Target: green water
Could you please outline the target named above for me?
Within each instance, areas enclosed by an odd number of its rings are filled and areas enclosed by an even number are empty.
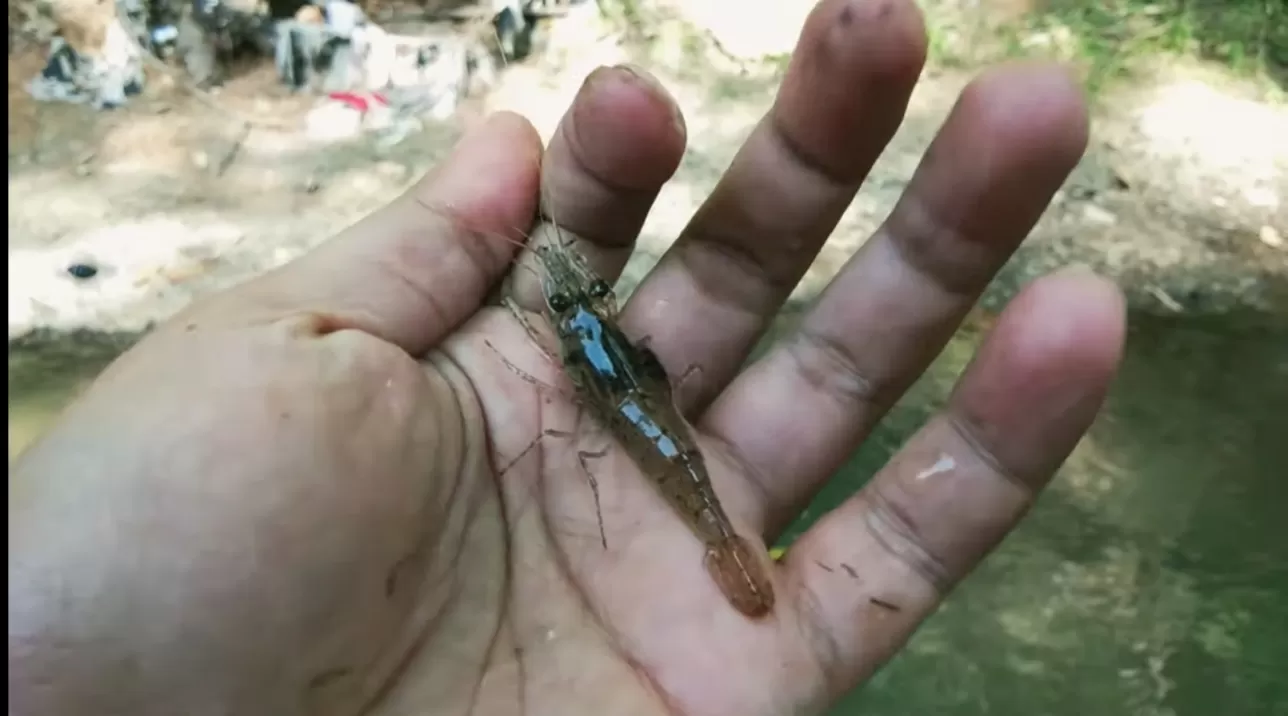
[[[1133,316],[1126,362],[1104,413],[1025,523],[916,635],[907,649],[868,684],[838,704],[833,715],[902,716],[910,714],[1060,716],[1199,716],[1288,715],[1288,511],[1288,317],[1272,319],[1234,316],[1200,320]],[[120,350],[122,339],[82,337],[9,346],[10,456],[38,434],[62,406]],[[801,526],[857,489],[938,405],[972,351],[978,335],[968,331],[958,338],[810,509]]]
[[[55,335],[40,334],[9,342],[8,357],[8,417],[9,457],[11,461],[51,423],[66,404],[90,383],[97,374],[132,342],[132,336],[89,333]]]
[[[832,711],[832,716],[977,715],[1277,716],[1288,713],[1288,320],[1221,318],[1189,320],[1133,316],[1124,366],[1103,414],[1024,523],[918,632],[904,652]],[[953,345],[818,500],[796,530],[858,488],[944,398],[954,376],[968,361],[972,340],[964,338]]]

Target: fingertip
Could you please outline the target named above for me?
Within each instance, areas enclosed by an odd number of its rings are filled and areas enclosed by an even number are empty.
[[[1014,309],[1008,308],[999,324],[999,343],[1008,347],[1013,365],[1029,371],[1072,371],[1090,375],[1112,371],[1120,357],[1125,334],[1125,300],[1117,285],[1084,266],[1073,265],[1034,281],[1016,298]]]
[[[1012,465],[1014,474],[1045,480],[1057,468],[1096,417],[1121,362],[1126,332],[1126,309],[1122,293],[1115,284],[1081,267],[1071,267],[1032,282],[1011,302],[977,354],[953,396],[954,409],[1002,464]]]
[[[879,82],[898,80],[913,82],[920,73],[926,58],[928,42],[923,15],[917,4],[909,0],[825,0],[817,5],[806,20],[788,77],[798,73],[822,70],[847,70],[858,79]]]
[[[1004,255],[1020,243],[1038,221],[1051,199],[1080,160],[1086,146],[1088,130],[1086,104],[1072,76],[1059,66],[1043,63],[1017,63],[990,70],[971,82],[962,92],[919,167],[910,188],[890,221],[899,232],[915,237],[918,233],[933,237],[924,227],[926,219],[954,228],[952,236],[964,238],[967,245],[987,247],[990,259]],[[946,242],[936,242],[921,251],[927,257],[946,250]],[[918,200],[904,202],[910,196]]]
[[[1007,160],[1039,163],[1045,175],[1058,177],[1058,184],[1080,159],[1086,147],[1089,135],[1089,116],[1084,93],[1074,75],[1062,65],[1044,62],[1015,62],[991,69],[972,81],[963,91],[953,112],[969,119],[965,124],[982,140],[993,146],[1008,148],[1000,156]]]
[[[516,228],[524,229],[535,214],[535,204],[540,174],[543,146],[539,133],[525,117],[511,111],[498,111],[472,128],[458,141],[447,158],[422,177],[407,193],[424,205],[447,212],[475,228],[496,233],[512,233]]]
[[[1116,282],[1095,272],[1091,267],[1084,264],[1070,264],[1048,275],[1043,283],[1034,282],[1034,287],[1058,296],[1064,293],[1076,293],[1084,296],[1083,305],[1087,310],[1098,310],[1106,316],[1117,317],[1117,325],[1124,326],[1127,307],[1125,295]]]
[[[676,101],[660,82],[644,69],[633,65],[598,68],[588,76],[574,101],[567,121],[561,124],[561,134],[570,152],[583,169],[598,181],[620,190],[655,190],[670,178],[679,165],[687,139],[685,123]]]
[[[865,175],[872,160],[898,128],[926,58],[927,40],[921,12],[912,0],[824,0],[808,16],[774,104],[772,116],[775,126],[806,159],[843,180],[855,180]]]

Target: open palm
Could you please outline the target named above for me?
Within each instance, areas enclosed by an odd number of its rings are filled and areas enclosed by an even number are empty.
[[[1113,287],[1081,271],[1039,279],[1009,306],[947,404],[864,489],[817,522],[772,570],[777,603],[769,616],[752,621],[728,604],[702,567],[703,546],[619,449],[589,463],[600,494],[599,510],[578,455],[614,444],[567,396],[568,382],[507,310],[484,298],[514,264],[513,227],[530,224],[539,200],[604,278],[616,279],[659,188],[677,167],[685,139],[674,103],[641,71],[614,67],[590,76],[545,153],[530,125],[500,114],[462,140],[454,155],[405,195],[296,263],[185,311],[116,363],[10,474],[10,706],[24,713],[201,713],[329,713],[787,714],[817,712],[872,673],[1019,519],[1092,420],[1120,356],[1123,308]],[[763,545],[774,540],[934,357],[1080,157],[1086,138],[1086,115],[1077,89],[1060,70],[1033,66],[995,70],[969,85],[889,219],[842,270],[794,332],[751,367],[742,364],[823,243],[901,120],[924,57],[925,37],[913,3],[825,0],[811,16],[775,103],[691,224],[623,307],[619,322],[634,340],[645,338],[674,377],[697,365],[676,395],[697,432],[718,493],[740,533]],[[541,301],[529,271],[513,271],[505,291],[535,312]]]

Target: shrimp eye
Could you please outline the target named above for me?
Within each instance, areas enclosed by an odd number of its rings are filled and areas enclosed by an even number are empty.
[[[549,296],[548,301],[549,307],[555,312],[562,312],[571,307],[572,301],[568,295],[561,293],[554,293]]]
[[[592,298],[601,299],[607,297],[611,292],[611,288],[605,280],[596,280],[589,286],[589,293]]]

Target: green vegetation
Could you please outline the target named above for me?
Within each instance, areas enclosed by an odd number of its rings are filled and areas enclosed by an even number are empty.
[[[646,25],[645,15],[636,0],[595,0],[600,11],[610,24],[619,28],[632,39],[639,40],[643,34],[643,29]]]
[[[1219,61],[1237,70],[1269,76],[1283,86],[1288,73],[1288,5],[1282,0],[1114,0],[1107,2],[1090,2],[1083,0],[1053,0],[1040,19],[1048,24],[1059,23],[1074,33],[1081,55],[1092,61],[1092,76],[1098,81],[1120,76],[1130,65],[1132,58],[1147,53],[1173,53],[1188,54]]]
[[[979,54],[1052,55],[1081,64],[1093,90],[1130,73],[1139,60],[1156,55],[1183,55],[1216,61],[1244,74],[1263,77],[1281,89],[1288,89],[1288,0],[1033,0],[1027,12],[1010,6],[1001,11],[987,3],[969,12],[984,15],[980,18],[956,18],[935,0],[924,1],[931,30],[931,53],[947,63],[986,59]],[[976,26],[970,38],[960,37],[961,27]],[[1010,16],[988,18],[990,12]],[[993,37],[980,37],[980,29]],[[1017,4],[997,2],[999,7]]]

